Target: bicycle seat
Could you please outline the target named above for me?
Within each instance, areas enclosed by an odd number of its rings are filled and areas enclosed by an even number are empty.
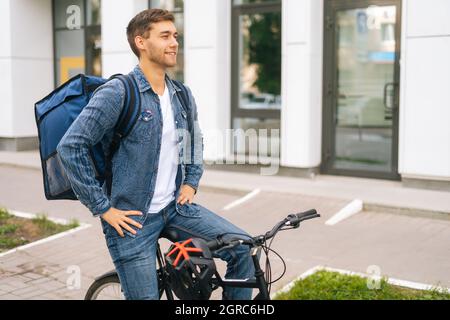
[[[164,238],[167,239],[172,242],[176,242],[179,241],[180,237],[177,230],[173,228],[165,228],[160,235],[160,238]]]

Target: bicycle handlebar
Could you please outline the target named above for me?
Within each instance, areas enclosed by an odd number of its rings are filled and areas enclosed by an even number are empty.
[[[262,235],[248,239],[233,238],[230,240],[224,240],[220,237],[213,240],[207,242],[207,245],[211,251],[222,250],[228,248],[232,248],[240,244],[244,244],[252,246],[256,244],[262,243],[267,240],[275,236],[276,233],[284,226],[291,226],[296,229],[300,224],[303,221],[315,218],[320,217],[320,216],[315,209],[310,209],[310,210],[303,212],[295,214],[289,214],[286,218],[279,222],[269,231],[264,235]]]
[[[318,212],[314,209],[309,209],[311,210],[305,211],[305,212],[292,215],[290,215],[289,214],[288,219],[293,217],[291,216],[294,216],[298,219],[298,223],[307,220],[312,219],[320,216],[321,215],[316,213]]]

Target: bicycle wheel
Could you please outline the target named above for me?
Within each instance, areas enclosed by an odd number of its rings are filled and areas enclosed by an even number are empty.
[[[87,292],[85,296],[85,300],[125,300],[122,290],[119,277],[118,277],[117,273],[109,273],[97,279],[92,283]],[[161,275],[161,271],[159,268],[157,271],[158,277],[159,299],[164,298],[165,296],[165,286],[162,279]]]
[[[123,300],[125,299],[122,291],[119,278],[117,274],[109,274],[111,275],[104,276],[95,280],[89,288],[85,296],[85,300]]]

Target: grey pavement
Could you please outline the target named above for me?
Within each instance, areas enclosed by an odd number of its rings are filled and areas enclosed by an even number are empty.
[[[382,274],[399,279],[450,287],[450,193],[435,191],[405,188],[398,182],[342,177],[319,176],[314,179],[307,179],[206,170],[195,200],[253,234],[262,234],[288,214],[314,208],[321,214],[323,218],[305,222],[299,229],[279,233],[272,246],[286,260],[287,273],[281,280],[273,285],[273,290],[279,289],[310,268],[319,265],[365,273],[369,266],[376,265],[381,269]],[[93,226],[89,228],[37,246],[0,257],[0,299],[82,299],[88,287],[95,277],[113,268],[98,220],[92,217],[86,208],[74,201],[47,201],[43,194],[39,157],[36,152],[9,153],[0,151],[0,206],[14,210],[35,213],[44,212],[50,216],[68,219],[76,218]],[[367,209],[333,226],[325,225],[325,221],[355,198],[363,200]],[[258,195],[228,211],[222,208],[257,188],[262,190]],[[69,289],[73,267],[80,269],[81,280],[79,289]],[[282,271],[282,264],[272,255],[273,278],[277,278]],[[224,264],[219,263],[219,270],[224,271]],[[167,249],[168,243],[163,241],[163,249]],[[221,296],[217,292],[213,298]]]
[[[343,199],[361,199],[369,207],[373,205],[391,208],[400,208],[439,213],[450,213],[450,196],[448,191],[440,191],[402,187],[401,182],[395,181],[324,175],[318,175],[311,179],[277,176],[264,176],[253,174],[214,170],[207,170],[202,178],[201,184],[204,186],[246,191],[260,188],[264,190],[306,195],[321,196]],[[3,165],[41,170],[39,155],[37,151],[21,152],[12,152],[0,151],[0,165]]]

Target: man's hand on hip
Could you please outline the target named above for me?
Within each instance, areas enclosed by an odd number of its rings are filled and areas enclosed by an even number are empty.
[[[193,201],[193,200],[195,193],[195,189],[192,187],[188,185],[182,185],[181,187],[179,196],[176,202],[182,205],[184,205],[187,201],[190,205]]]
[[[142,212],[138,211],[124,211],[113,208],[111,208],[100,217],[103,219],[113,227],[118,233],[121,237],[125,237],[122,228],[126,230],[135,235],[137,232],[129,225],[132,225],[142,230],[142,225],[127,216],[142,215]]]

